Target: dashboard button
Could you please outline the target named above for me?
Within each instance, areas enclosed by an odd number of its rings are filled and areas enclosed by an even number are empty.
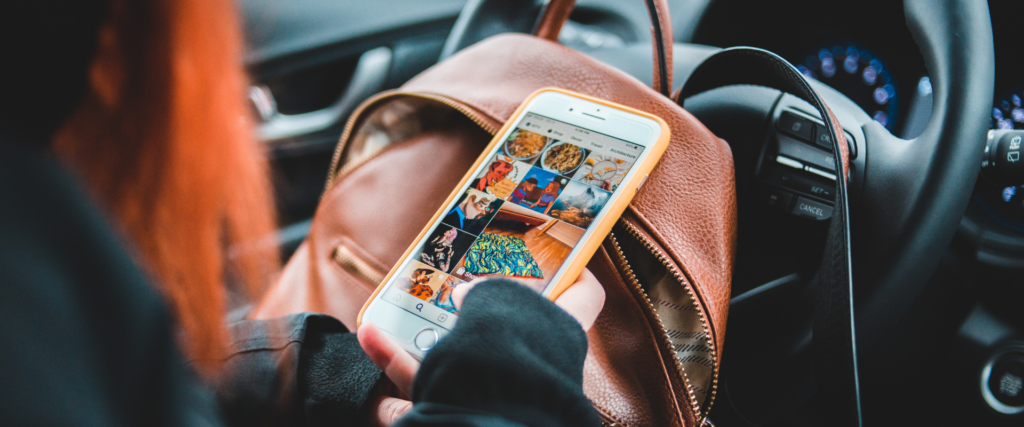
[[[803,197],[798,197],[791,211],[795,215],[818,220],[825,220],[831,218],[833,211],[833,207],[826,204],[810,200]]]
[[[804,168],[804,165],[796,160],[790,159],[784,156],[777,156],[776,162],[785,166],[801,170]]]
[[[765,204],[770,207],[784,212],[788,212],[792,203],[793,195],[788,192],[774,188],[765,186],[762,190],[762,199]]]
[[[788,112],[783,112],[780,116],[777,123],[779,129],[784,132],[807,142],[811,142],[813,137],[813,130],[814,123],[809,120],[800,117]]]
[[[771,174],[767,176],[769,182],[787,189],[828,200],[834,200],[835,196],[835,183],[821,183],[809,178],[802,176],[798,173],[784,168],[776,168]]]
[[[1024,158],[1022,154],[1024,150],[1024,130],[989,130],[984,153],[985,157],[982,163],[982,170],[986,178],[1001,186],[1008,185],[1017,185],[1024,180]]]
[[[439,335],[435,329],[427,328],[419,332],[414,339],[414,343],[417,348],[422,351],[428,351],[436,345],[439,339]]]
[[[806,165],[812,165],[830,172],[836,172],[834,155],[831,153],[798,141],[781,135],[778,139],[779,150],[778,154],[795,159]]]
[[[825,149],[831,152],[833,149],[833,145],[827,129],[824,125],[815,124],[815,141],[816,145]],[[845,137],[847,144],[850,159],[855,159],[857,156],[856,144],[852,135],[848,132],[844,131]]]
[[[832,173],[818,169],[813,167],[807,166],[805,170],[816,175],[832,180],[836,180],[836,175]]]
[[[1016,182],[1024,177],[1024,159],[1022,159],[1021,154],[1024,149],[1024,132],[1018,131],[1007,133],[1001,136],[994,154],[994,161],[996,172],[1006,179]]]
[[[815,142],[817,145],[830,151],[833,149],[833,144],[831,140],[830,135],[826,126],[818,124],[815,124]]]

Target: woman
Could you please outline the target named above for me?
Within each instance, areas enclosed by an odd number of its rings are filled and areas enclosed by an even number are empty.
[[[435,294],[428,284],[436,272],[433,270],[425,268],[421,268],[413,271],[411,278],[405,278],[400,282],[396,284],[397,289],[402,290],[422,300],[426,301]]]
[[[429,302],[442,309],[454,314],[458,315],[459,313],[458,309],[454,303],[453,292],[459,285],[462,281],[455,278],[455,276],[450,276],[446,281],[442,283],[436,294]]]
[[[426,245],[421,256],[421,261],[444,272],[448,272],[454,253],[454,243],[458,235],[458,231],[453,227],[440,236],[437,236]]]
[[[509,200],[510,202],[519,204],[527,200],[528,195],[532,193],[536,189],[538,182],[536,178],[531,177],[520,183],[513,192]]]
[[[186,338],[180,343],[204,376],[216,372],[215,361],[225,357],[226,330],[221,325],[227,297],[223,285],[226,272],[238,278],[239,292],[254,297],[279,267],[273,247],[255,247],[236,258],[224,257],[225,248],[256,240],[273,233],[275,221],[266,162],[254,145],[248,111],[238,97],[248,85],[240,66],[242,42],[231,1],[166,0],[136,1],[110,0],[87,73],[87,89],[75,111],[53,138],[53,151],[71,169],[131,243],[131,253],[156,280],[157,287],[175,311]]]
[[[558,196],[561,189],[561,184],[557,181],[552,181],[536,196],[536,203],[532,203],[527,207],[547,215],[551,209],[555,200]]]
[[[219,412],[235,424],[342,424],[366,415],[379,424],[391,422],[409,403],[368,393],[385,385],[349,332],[334,319],[310,314],[223,326],[227,276],[238,278],[237,292],[254,296],[278,268],[272,248],[253,247],[233,259],[224,255],[228,246],[242,245],[269,234],[274,226],[266,165],[251,136],[245,105],[239,27],[229,0],[77,1],[72,3],[18,2],[0,14],[3,41],[19,41],[5,51],[7,64],[0,73],[5,101],[0,109],[0,251],[0,362],[0,417],[13,425],[220,425]],[[450,367],[484,355],[480,349],[518,345],[507,353],[538,352],[528,367],[506,359],[507,366],[557,372],[581,372],[586,343],[579,324],[552,305],[508,283],[490,281],[468,294],[460,325],[425,360],[422,370],[372,325],[359,331],[366,352],[417,404],[406,423],[443,424],[446,416],[476,417],[477,425],[518,416],[491,396],[490,410],[480,411],[481,401],[441,402],[448,386],[469,392],[493,385],[502,369],[474,372],[474,381],[451,381]],[[523,313],[550,317],[564,328],[528,339],[489,334],[488,329],[518,321],[492,308],[488,296],[513,299]],[[533,415],[550,420],[573,416],[596,422],[576,382],[534,374],[529,386],[562,388],[566,411],[539,410]],[[589,312],[575,309],[583,326],[593,322],[597,282],[590,276],[580,280]],[[561,348],[578,359],[567,361],[544,349]],[[572,313],[571,300],[559,301]]]

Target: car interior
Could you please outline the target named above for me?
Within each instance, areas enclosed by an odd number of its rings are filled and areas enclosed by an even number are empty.
[[[1024,60],[1015,49],[1024,3],[1012,0],[966,1],[937,6],[927,1],[669,0],[674,39],[674,93],[704,59],[724,48],[747,45],[771,51],[795,65],[834,112],[844,130],[850,151],[850,215],[860,396],[865,425],[952,424],[1019,425],[1024,422],[1024,190],[1024,170],[1019,157],[1024,125]],[[718,398],[708,417],[718,426],[808,425],[815,410],[812,347],[815,289],[834,198],[836,170],[828,134],[814,107],[795,96],[762,86],[729,86],[697,94],[679,103],[733,149],[738,203],[738,244]],[[248,94],[258,123],[257,133],[272,162],[280,226],[276,240],[285,261],[309,232],[337,142],[352,111],[371,95],[398,87],[435,63],[490,35],[507,32],[529,33],[544,2],[529,0],[428,0],[325,1],[241,0],[247,43],[246,66],[253,80]],[[650,16],[640,0],[579,0],[558,41],[649,84],[652,79]],[[979,118],[987,117],[988,134],[975,132]]]

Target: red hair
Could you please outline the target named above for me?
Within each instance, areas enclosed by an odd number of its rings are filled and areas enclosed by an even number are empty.
[[[239,279],[249,296],[255,296],[278,266],[276,247],[239,251],[239,257],[228,258],[227,248],[254,242],[271,235],[275,222],[266,161],[252,133],[250,113],[245,102],[247,83],[242,67],[241,29],[231,0],[161,0],[139,1],[112,0],[107,22],[100,31],[97,51],[90,70],[90,89],[78,109],[54,138],[54,150],[72,168],[125,235],[131,253],[148,272],[168,302],[185,336],[180,343],[187,357],[196,360],[201,374],[215,374],[226,349],[224,318],[226,302],[225,275]]]

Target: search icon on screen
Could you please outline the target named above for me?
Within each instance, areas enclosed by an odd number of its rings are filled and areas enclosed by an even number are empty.
[[[415,307],[417,310],[421,312],[424,304],[420,303],[415,306]]]

